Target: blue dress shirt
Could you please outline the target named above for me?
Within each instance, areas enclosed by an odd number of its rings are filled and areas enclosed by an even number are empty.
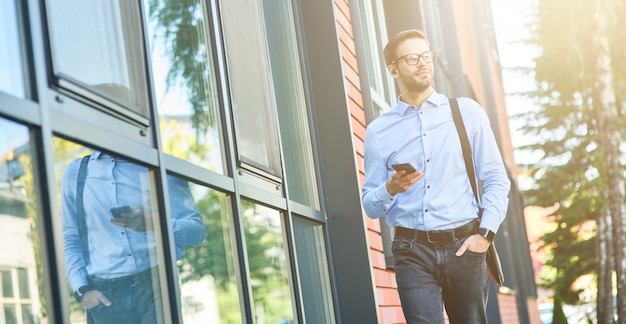
[[[152,210],[156,203],[152,199],[150,175],[148,168],[123,159],[95,151],[90,158],[83,196],[89,251],[89,263],[85,264],[81,239],[79,234],[76,207],[76,185],[81,159],[74,160],[65,169],[62,180],[62,211],[64,246],[67,272],[70,283],[74,290],[88,284],[87,277],[92,276],[103,279],[120,277],[139,273],[157,264],[156,251],[156,239],[153,231],[134,231],[111,223],[111,208],[127,205],[140,208],[153,217],[160,217]],[[185,245],[201,244],[206,230],[186,181],[172,176],[168,176],[168,190],[171,202],[173,231],[177,258],[181,258]]]
[[[446,229],[462,225],[477,217],[478,207],[473,194],[464,162],[462,149],[447,97],[433,91],[420,108],[411,106],[399,100],[393,109],[382,114],[368,125],[365,138],[364,151],[365,178],[362,190],[362,202],[365,211],[370,218],[378,218],[385,215],[389,225],[421,230]],[[483,218],[480,226],[496,232],[506,215],[510,185],[497,144],[485,112],[478,103],[468,98],[457,98],[471,146],[477,178],[484,181],[484,192],[482,196]],[[418,170],[424,173],[424,177],[405,192],[392,196],[386,188],[386,182],[393,172],[392,164],[410,163]]]

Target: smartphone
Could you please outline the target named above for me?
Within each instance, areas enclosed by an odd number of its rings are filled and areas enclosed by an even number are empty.
[[[131,207],[127,205],[125,206],[111,208],[111,213],[112,213],[114,217],[120,217],[122,213],[131,213],[132,211]]]
[[[416,170],[411,164],[407,163],[402,163],[400,164],[396,164],[392,165],[393,169],[397,171],[403,170],[407,172],[405,173],[408,174],[415,172]]]

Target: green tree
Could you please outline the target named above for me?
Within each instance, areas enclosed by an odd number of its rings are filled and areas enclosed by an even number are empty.
[[[612,323],[612,289],[608,289],[611,285],[612,277],[608,267],[614,266],[617,277],[617,291],[622,292],[618,297],[618,314],[622,323],[626,322],[626,298],[623,298],[623,294],[626,290],[626,266],[622,264],[626,254],[626,215],[624,205],[624,172],[620,160],[621,156],[619,147],[622,140],[613,82],[612,63],[607,25],[609,21],[601,2],[595,0],[592,15],[592,20],[595,31],[592,44],[595,54],[596,89],[594,98],[599,131],[599,147],[605,158],[605,164],[607,184],[608,208],[609,214],[606,213],[600,217],[610,217],[610,219],[600,219],[598,225],[612,224],[612,240],[604,232],[598,235],[598,270],[598,281],[599,285],[598,304],[605,306],[598,310],[598,318],[600,323]],[[605,254],[603,247],[609,248],[612,242],[613,254]],[[612,255],[616,258],[612,263],[607,261]],[[611,227],[606,227],[605,231],[611,231]]]
[[[554,299],[554,306],[553,311],[552,324],[568,324],[568,321],[566,316],[563,310],[563,302],[560,296],[556,293],[555,292]]]
[[[556,229],[542,237],[543,244],[553,257],[546,264],[554,269],[544,282],[566,303],[577,303],[579,292],[572,289],[572,285],[581,275],[594,273],[596,269],[595,233],[586,233],[581,230],[590,221],[598,222],[603,230],[614,229],[623,216],[609,208],[609,193],[624,190],[622,181],[620,189],[611,181],[623,178],[624,166],[618,163],[616,175],[614,155],[618,147],[610,148],[605,144],[606,133],[613,129],[611,123],[623,130],[626,92],[626,70],[622,63],[626,58],[626,39],[624,35],[624,23],[617,18],[623,16],[626,9],[621,0],[574,0],[570,1],[550,0],[537,0],[536,20],[532,26],[533,36],[530,42],[541,50],[535,61],[534,75],[538,89],[529,95],[535,100],[537,108],[521,115],[528,122],[521,130],[538,138],[538,142],[524,147],[523,149],[542,152],[544,157],[537,165],[527,166],[536,181],[535,187],[523,193],[530,204],[551,205],[556,201],[560,202],[559,216],[555,217]],[[617,103],[613,117],[606,118],[607,112],[603,110],[608,97],[600,91],[607,80],[597,65],[600,60],[607,62],[612,74],[611,82],[614,92],[612,100]],[[598,52],[598,46],[589,46],[600,41],[598,37],[605,37],[610,47],[604,52]],[[606,26],[603,36],[598,34],[598,19],[589,19],[594,12]],[[613,218],[612,226],[606,222],[607,210]],[[606,245],[599,245],[598,252],[607,253]],[[623,194],[619,204],[623,205]]]

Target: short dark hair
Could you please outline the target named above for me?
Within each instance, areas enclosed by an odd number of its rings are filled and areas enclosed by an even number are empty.
[[[412,38],[423,39],[428,44],[428,40],[425,35],[422,31],[413,29],[414,30],[406,30],[399,33],[392,37],[384,48],[383,51],[386,66],[390,65],[392,61],[397,58],[397,53],[396,53],[398,46],[408,39],[414,39]]]

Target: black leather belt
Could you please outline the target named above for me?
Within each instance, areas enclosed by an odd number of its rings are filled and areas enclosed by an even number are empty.
[[[143,284],[151,282],[153,272],[156,276],[155,267],[136,274],[110,279],[104,279],[89,277],[89,285],[94,288],[99,289],[103,289],[113,290],[136,286],[140,284]]]
[[[444,243],[451,242],[457,239],[463,238],[476,233],[479,224],[477,219],[459,227],[447,230],[420,231],[402,227],[395,227],[395,237],[399,237],[413,240],[417,240],[429,243]]]

